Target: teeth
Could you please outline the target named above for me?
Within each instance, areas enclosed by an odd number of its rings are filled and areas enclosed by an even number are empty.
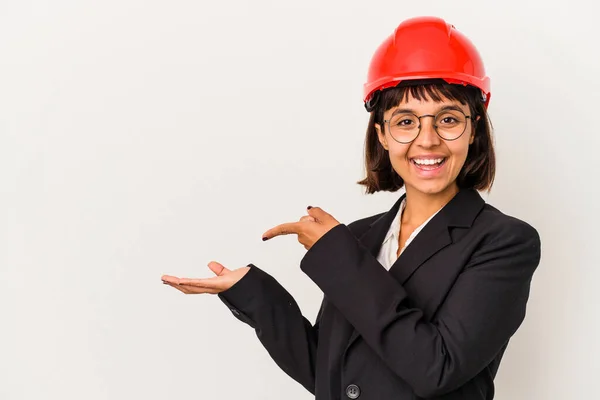
[[[443,161],[443,158],[438,158],[440,159],[416,159],[412,160],[417,164],[422,165],[432,165],[440,163]]]

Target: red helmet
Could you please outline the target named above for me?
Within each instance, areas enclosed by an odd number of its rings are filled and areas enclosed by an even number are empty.
[[[432,17],[419,17],[403,21],[396,29],[378,48],[373,55],[369,68],[367,81],[364,85],[364,96],[365,106],[368,111],[372,111],[377,100],[377,92],[387,88],[393,87],[404,81],[411,80],[442,79],[449,83],[474,86],[480,89],[487,108],[490,97],[490,79],[486,76],[484,66],[479,53],[470,40],[451,25],[440,18]]]

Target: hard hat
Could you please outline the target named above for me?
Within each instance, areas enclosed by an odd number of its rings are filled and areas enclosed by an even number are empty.
[[[469,39],[461,33],[452,25],[440,18],[434,17],[418,17],[403,21],[395,30],[376,50],[371,60],[368,71],[367,81],[364,85],[364,97],[365,107],[369,112],[373,110],[381,90],[395,86],[402,82],[414,80],[441,79],[451,84],[471,85],[480,89],[482,93],[482,98],[487,108],[490,98],[490,79],[486,75],[483,63],[478,51]]]

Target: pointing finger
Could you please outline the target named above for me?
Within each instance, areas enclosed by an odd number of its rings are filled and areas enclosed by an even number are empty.
[[[302,229],[302,224],[299,222],[295,222],[293,223],[285,223],[277,226],[269,230],[263,234],[263,241],[280,235],[295,234],[299,234]]]

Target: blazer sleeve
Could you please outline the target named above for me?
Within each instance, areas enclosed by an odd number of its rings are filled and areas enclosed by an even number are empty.
[[[490,363],[518,328],[524,318],[531,280],[540,259],[540,241],[537,231],[525,222],[515,219],[495,229],[481,245],[457,279],[433,321],[426,321],[422,311],[407,305],[407,293],[403,287],[351,233],[347,226],[341,224],[333,228],[312,246],[301,262],[301,268],[322,290],[330,303],[336,307],[354,327],[364,340],[394,373],[410,385],[418,396],[427,398],[443,395],[459,387],[471,379]]]
[[[222,302],[229,307],[235,317],[244,322],[253,328],[259,340],[279,367],[289,376],[314,394],[315,390],[315,371],[318,328],[322,307],[319,311],[314,327],[302,314],[295,300],[274,278],[254,265],[249,263],[250,268],[244,277],[229,289],[218,295]]]

